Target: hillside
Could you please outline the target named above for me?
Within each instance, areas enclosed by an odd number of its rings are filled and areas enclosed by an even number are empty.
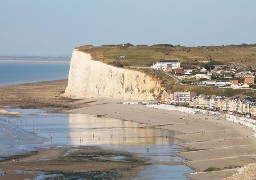
[[[176,59],[180,60],[182,64],[194,64],[199,62],[197,61],[218,61],[224,63],[230,63],[237,64],[248,65],[256,67],[256,46],[254,45],[224,46],[215,46],[193,47],[174,46],[168,45],[156,45],[150,46],[142,45],[134,46],[129,44],[124,46],[118,45],[101,46],[97,47],[93,46],[82,46],[77,48],[81,51],[90,53],[94,59],[113,65],[122,66],[116,61],[121,59],[121,63],[126,66],[151,66],[153,62],[155,62],[161,59]]]

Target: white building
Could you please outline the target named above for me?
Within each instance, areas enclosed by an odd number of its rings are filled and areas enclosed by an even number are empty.
[[[196,96],[196,92],[190,91],[176,91],[170,94],[170,98],[172,102],[181,103],[188,103]]]
[[[209,96],[201,94],[202,95],[196,96],[194,97],[192,101],[194,101],[190,104],[193,106],[196,106],[204,108],[209,108],[210,106],[210,100],[211,98]],[[211,103],[213,103],[212,101]]]
[[[216,81],[210,80],[206,81],[202,81],[202,84],[210,86],[209,85],[215,86],[216,85]]]
[[[187,75],[191,75],[193,73],[193,69],[186,69],[185,71],[184,69],[184,74]]]
[[[203,73],[207,72],[207,69],[203,68],[199,70],[201,71],[199,72],[203,72]]]
[[[215,86],[222,87],[226,86],[230,86],[231,84],[231,82],[229,81],[217,81],[215,84]]]
[[[151,68],[155,69],[153,70],[166,71],[172,71],[170,70],[180,68],[180,61],[176,60],[160,60],[160,61],[152,65]]]

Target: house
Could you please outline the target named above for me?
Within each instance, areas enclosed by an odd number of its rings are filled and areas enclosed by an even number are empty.
[[[251,115],[256,117],[256,103],[252,104],[250,107],[250,111]]]
[[[176,92],[172,92],[170,95],[170,98],[172,102],[179,103],[188,103],[196,96],[196,92],[192,91],[174,91]]]
[[[227,111],[229,109],[228,106],[228,102],[226,97],[224,96],[217,96],[215,99],[216,105],[215,103],[216,108],[223,111]]]
[[[231,87],[235,87],[239,86],[239,81],[236,79],[232,79],[231,81],[230,79]]]
[[[249,85],[254,84],[255,78],[254,76],[246,76],[244,82],[245,84]]]
[[[231,82],[229,81],[217,81],[215,84],[215,86],[219,87],[230,86],[231,84]]]
[[[199,95],[198,100],[198,106],[205,108],[208,108],[210,103],[210,97],[206,95]]]
[[[250,114],[250,108],[251,102],[247,100],[244,100],[243,103],[243,107],[242,112],[245,114]]]
[[[193,69],[186,69],[185,71],[184,69],[184,74],[187,75],[191,75],[193,73]]]
[[[243,112],[243,100],[242,99],[238,99],[240,100],[236,101],[237,111],[235,112],[240,113],[242,114]]]
[[[151,68],[155,69],[153,70],[164,71],[170,71],[175,69],[180,68],[180,61],[176,60],[160,60],[160,61],[152,65]]]
[[[209,101],[209,109],[212,110],[216,110],[216,95],[212,95]]]
[[[210,62],[211,61],[207,61],[206,60],[202,61],[198,61],[199,63],[203,63],[206,64]]]
[[[183,72],[183,68],[176,68],[175,70],[174,68],[174,73],[177,75],[183,74],[184,70]]]
[[[252,72],[248,71],[243,71],[235,74],[235,78],[241,78],[252,77],[252,75],[253,77]]]
[[[202,81],[202,84],[209,86],[215,86],[216,85],[216,81],[210,80],[206,81]]]
[[[195,74],[196,80],[202,79],[206,79],[210,80],[211,78],[211,76],[206,73],[199,72],[198,74],[197,72],[196,76]]]
[[[233,98],[231,98],[227,103],[228,107],[228,111],[233,112],[235,111],[235,102]]]
[[[211,98],[209,96],[201,94],[202,95],[196,96],[191,100],[194,102],[190,103],[190,106],[205,108],[209,108],[210,106],[210,100]]]
[[[168,93],[168,92],[164,90],[161,95],[161,102],[162,104],[166,104],[169,103],[170,99],[170,93]]]
[[[236,72],[231,71],[227,71],[227,70],[223,72],[223,75],[225,79],[232,79],[234,77],[235,73]]]
[[[206,73],[207,71],[207,69],[203,67],[203,68],[200,69],[200,72]]]
[[[245,83],[240,87],[245,89],[250,87],[249,84]]]

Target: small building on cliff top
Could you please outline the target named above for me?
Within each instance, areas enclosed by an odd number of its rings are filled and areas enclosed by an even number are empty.
[[[159,60],[161,61],[157,62],[150,67],[154,69],[154,70],[163,71],[171,71],[175,69],[180,68],[180,61],[178,60]]]

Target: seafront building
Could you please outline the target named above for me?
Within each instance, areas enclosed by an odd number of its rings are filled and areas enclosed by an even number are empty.
[[[166,92],[168,91],[163,91],[161,97],[161,103],[166,104],[174,103],[179,104],[186,104],[190,103],[195,96],[196,96],[196,92],[190,91],[172,91]]]
[[[234,113],[243,115],[248,116],[252,116],[256,117],[256,98],[250,97],[233,97],[229,98],[223,95],[221,96],[211,95],[211,96],[204,94],[196,95],[196,92],[190,91],[164,91],[162,94],[161,99],[161,103],[164,104],[169,104],[184,105],[196,108],[206,109],[216,111],[222,111]]]
[[[171,92],[170,96],[170,100],[172,103],[172,101],[180,103],[189,103],[192,99],[193,98],[196,96],[196,92],[190,91],[174,91],[176,92]]]

